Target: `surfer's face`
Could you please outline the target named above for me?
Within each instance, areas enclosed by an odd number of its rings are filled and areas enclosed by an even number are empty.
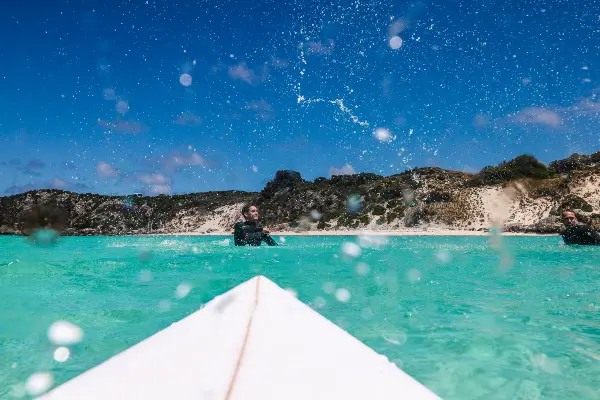
[[[259,217],[259,212],[256,206],[252,206],[249,208],[249,212],[244,214],[246,220],[251,221],[258,221]]]
[[[562,221],[565,226],[571,226],[576,224],[577,222],[577,220],[573,212],[566,212],[562,214]]]

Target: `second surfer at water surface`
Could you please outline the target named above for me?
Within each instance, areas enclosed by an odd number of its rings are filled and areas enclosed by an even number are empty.
[[[561,234],[565,243],[565,244],[592,245],[600,245],[600,234],[591,227],[578,221],[573,211],[566,211],[562,213],[562,221],[565,227],[564,231]]]
[[[254,246],[260,246],[263,241],[270,246],[278,246],[274,239],[270,235],[270,231],[259,224],[259,212],[257,206],[252,205],[242,207],[242,214],[245,220],[244,222],[239,222],[235,224],[234,233],[234,244],[237,246],[243,246],[247,245]]]

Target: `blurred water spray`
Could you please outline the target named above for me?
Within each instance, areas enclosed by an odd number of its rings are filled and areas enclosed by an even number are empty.
[[[54,203],[35,205],[23,215],[21,225],[21,231],[34,244],[42,246],[47,246],[57,243],[61,234],[64,230],[68,222],[68,213]]]

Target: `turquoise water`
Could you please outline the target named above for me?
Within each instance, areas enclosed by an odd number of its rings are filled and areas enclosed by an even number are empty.
[[[11,398],[12,388],[36,371],[51,371],[59,384],[187,315],[217,295],[259,273],[267,276],[283,287],[295,290],[299,298],[388,358],[445,399],[600,399],[600,248],[563,247],[559,237],[505,237],[497,250],[490,247],[487,237],[392,237],[388,243],[367,243],[359,257],[350,257],[342,251],[344,242],[358,243],[355,237],[290,237],[278,248],[236,248],[217,237],[66,237],[52,247],[36,247],[18,237],[0,237],[0,398]],[[79,325],[86,332],[83,341],[71,348],[72,356],[65,364],[54,361],[46,332],[52,321],[67,320]],[[184,283],[193,287],[188,295],[178,300],[175,295],[177,286]],[[350,297],[346,302],[338,301],[336,294],[344,301],[345,288]]]

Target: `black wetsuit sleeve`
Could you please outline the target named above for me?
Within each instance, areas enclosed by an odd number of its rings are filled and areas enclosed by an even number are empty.
[[[242,246],[246,245],[245,235],[244,232],[242,224],[236,223],[234,229],[234,242],[235,246]]]
[[[590,226],[581,224],[576,226],[567,228],[562,234],[565,244],[592,245],[600,245],[600,233],[595,230]]]
[[[269,235],[265,233],[263,235],[263,239],[266,244],[270,246],[276,246],[278,245],[276,241]]]

